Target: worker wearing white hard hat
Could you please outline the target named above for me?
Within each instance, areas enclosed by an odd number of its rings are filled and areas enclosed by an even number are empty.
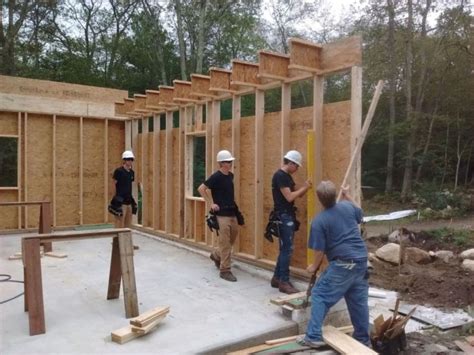
[[[307,180],[300,188],[296,189],[292,175],[295,174],[302,165],[302,156],[297,150],[290,150],[283,156],[283,165],[274,174],[272,180],[272,192],[274,204],[274,208],[273,212],[279,223],[279,254],[271,283],[271,287],[278,288],[280,292],[290,294],[299,292],[291,283],[289,277],[289,271],[293,246],[293,240],[294,234],[298,229],[299,223],[296,218],[296,209],[293,204],[295,200],[305,195],[305,194],[311,186],[311,181]]]
[[[116,169],[113,174],[113,178],[115,187],[115,193],[108,210],[115,215],[115,228],[127,228],[131,227],[132,219],[132,214],[136,214],[137,205],[132,195],[132,185],[135,180],[135,174],[132,168],[135,157],[131,150],[127,150],[122,153],[122,166]]]
[[[211,223],[218,229],[218,248],[211,253],[210,258],[220,271],[220,277],[227,281],[235,282],[237,279],[231,271],[231,257],[232,247],[236,239],[238,232],[238,226],[244,223],[243,218],[234,199],[234,189],[232,168],[232,164],[235,159],[228,150],[222,150],[217,153],[216,159],[219,169],[215,172],[203,183],[199,186],[198,190],[201,195],[208,203],[211,209],[212,216],[208,218],[217,218],[217,223]]]

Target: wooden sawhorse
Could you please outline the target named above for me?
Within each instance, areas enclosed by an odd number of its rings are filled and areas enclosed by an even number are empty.
[[[51,205],[50,201],[17,201],[12,202],[0,202],[0,206],[17,206],[40,205],[39,228],[38,234],[48,234],[52,232],[51,227],[52,222],[51,213]],[[44,252],[52,252],[52,242],[46,242],[43,244],[44,248]],[[26,228],[26,221],[25,226]]]
[[[24,303],[25,311],[29,312],[29,325],[30,335],[42,334],[46,332],[45,323],[40,252],[40,244],[43,242],[54,242],[87,239],[93,239],[111,237],[113,238],[111,259],[108,288],[107,299],[119,299],[121,280],[123,280],[123,289],[126,318],[135,317],[139,315],[133,257],[133,246],[131,230],[127,228],[120,228],[118,229],[112,229],[88,231],[71,231],[54,234],[38,234],[22,238],[22,252],[24,271]]]

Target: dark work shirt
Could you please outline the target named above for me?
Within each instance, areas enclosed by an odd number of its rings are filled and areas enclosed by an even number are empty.
[[[295,189],[295,183],[293,179],[290,174],[280,169],[273,174],[272,183],[272,192],[274,204],[274,209],[279,212],[294,213],[294,202],[289,203],[282,193],[280,189],[287,187],[293,192]]]
[[[130,204],[132,200],[132,183],[134,180],[134,172],[131,168],[129,171],[123,167],[121,167],[114,170],[113,177],[116,181],[116,195],[122,197],[124,201],[123,204]]]
[[[234,192],[233,175],[230,171],[228,175],[223,174],[219,169],[209,177],[203,184],[211,190],[212,196],[214,203],[218,205],[220,209],[216,214],[220,216],[235,216],[236,208],[234,197]]]

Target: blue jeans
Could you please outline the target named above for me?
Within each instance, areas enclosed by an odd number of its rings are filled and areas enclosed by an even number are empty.
[[[307,327],[306,336],[307,340],[322,341],[322,327],[324,319],[329,309],[343,297],[345,298],[349,313],[354,329],[353,337],[357,340],[365,345],[369,345],[369,321],[368,298],[368,284],[367,261],[348,262],[336,260],[329,263],[329,265],[319,278],[312,291],[311,300],[312,304],[311,317]]]
[[[295,226],[294,219],[290,214],[285,213],[281,213],[279,217],[280,217],[281,224],[279,226],[280,237],[278,238],[279,242],[279,254],[276,265],[274,273],[274,277],[279,280],[284,282],[288,282],[289,278],[291,257],[293,250],[293,244],[294,230]]]

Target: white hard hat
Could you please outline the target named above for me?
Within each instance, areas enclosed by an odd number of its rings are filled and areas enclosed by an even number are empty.
[[[298,151],[294,150],[290,150],[285,154],[284,158],[296,164],[300,167],[302,166],[302,156]]]
[[[129,150],[125,150],[127,151],[124,151],[122,155],[122,159],[135,159],[133,152]]]
[[[230,161],[236,160],[235,159],[232,155],[228,150],[222,150],[217,153],[217,162]]]

